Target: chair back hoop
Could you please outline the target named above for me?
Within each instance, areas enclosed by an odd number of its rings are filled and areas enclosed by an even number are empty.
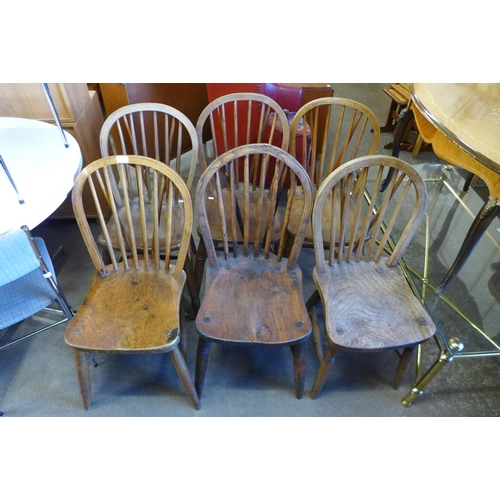
[[[29,238],[23,229],[12,229],[0,235],[0,269],[0,287],[15,280],[40,267],[40,263],[30,243]]]
[[[358,158],[345,163],[332,172],[323,182],[316,193],[312,218],[314,247],[318,272],[324,272],[327,264],[331,266],[341,262],[378,261],[384,251],[389,251],[388,266],[393,267],[397,265],[425,214],[427,195],[425,183],[417,171],[407,163],[395,157],[382,155],[373,155]],[[322,213],[327,203],[330,204],[331,217],[329,230],[330,242],[323,242],[322,224],[324,224]],[[381,193],[380,188],[390,168],[395,172],[387,189]]]
[[[83,238],[93,262],[99,274],[106,275],[109,269],[148,268],[153,267],[159,269],[163,263],[159,241],[160,224],[165,225],[166,243],[164,262],[164,268],[175,276],[181,275],[189,245],[193,223],[193,208],[190,194],[186,184],[180,175],[165,164],[155,159],[133,155],[109,156],[95,161],[82,170],[75,181],[72,195],[72,199],[75,216]],[[83,187],[88,184],[98,213],[98,220],[112,263],[107,269],[105,265],[97,242],[91,230],[86,216],[82,198]],[[170,243],[172,239],[173,211],[176,204],[182,204],[184,222],[175,266],[170,269]],[[116,258],[103,209],[105,205],[109,206],[114,222],[122,263]],[[138,190],[137,198],[132,201],[127,189],[127,184],[124,180],[127,175],[136,178]],[[148,200],[143,172],[146,168],[150,170],[152,199]],[[139,218],[139,235],[135,235],[133,216]],[[117,205],[114,189],[118,189],[122,206]],[[142,243],[143,253],[137,248],[136,239]],[[98,195],[97,185],[104,195],[104,201]],[[174,191],[179,194],[176,198]]]
[[[243,241],[243,257],[250,257],[250,246],[253,247],[253,258],[263,257],[267,260],[272,244],[280,262],[282,258],[292,203],[296,191],[300,191],[304,198],[303,209],[299,221],[299,229],[294,240],[287,264],[288,270],[295,266],[305,235],[306,228],[312,211],[312,185],[304,169],[291,155],[277,147],[269,144],[250,144],[235,148],[217,157],[201,175],[196,191],[196,202],[201,233],[206,246],[209,265],[213,268],[218,268],[218,263],[206,206],[210,191],[209,186],[213,183],[213,197],[218,205],[218,213],[222,227],[224,256],[226,261],[230,256],[228,247],[232,246],[232,257],[238,258],[238,241]],[[284,210],[283,224],[280,229],[279,242],[273,241],[272,232],[274,219],[280,209],[281,179],[288,174],[291,179],[291,185],[287,192],[286,206]],[[257,191],[252,186],[250,175],[250,166],[256,159],[260,169],[260,176]],[[277,161],[269,191],[263,188],[270,159]],[[235,165],[239,159],[243,160],[243,179],[238,179]],[[231,205],[230,220],[226,220],[227,202]],[[250,194],[257,192],[252,207]],[[238,188],[243,194],[239,202],[237,194]],[[251,225],[250,221],[250,213],[256,214]],[[260,231],[265,224],[265,231]]]
[[[257,143],[272,143],[287,152],[289,143],[289,128],[287,116],[277,102],[265,95],[251,92],[243,92],[224,95],[209,103],[201,113],[196,125],[196,130],[198,137],[200,166],[203,172],[207,167],[207,156],[205,152],[203,141],[203,132],[206,126],[210,126],[215,158],[230,150],[242,145]]]
[[[178,110],[171,106],[159,103],[138,103],[124,106],[110,114],[103,124],[100,134],[100,148],[102,157],[131,154],[150,157],[162,162],[173,168],[185,179],[189,190],[192,185],[198,160],[198,138],[195,127],[188,117]],[[189,167],[182,165],[182,156],[187,150],[191,151]],[[187,176],[183,173],[187,169]]]
[[[301,107],[294,117],[290,129],[290,152],[304,167],[308,172],[313,184],[317,188],[328,175],[342,164],[357,157],[375,154],[380,143],[380,127],[374,113],[366,106],[354,100],[335,97],[327,97],[313,100]]]

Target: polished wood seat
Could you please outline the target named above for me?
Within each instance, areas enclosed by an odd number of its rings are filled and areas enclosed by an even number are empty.
[[[417,345],[433,336],[436,330],[435,324],[419,298],[415,294],[398,264],[408,244],[418,228],[425,212],[427,193],[424,181],[410,165],[394,157],[375,155],[351,160],[338,168],[327,177],[316,194],[313,212],[314,245],[316,262],[313,277],[323,309],[326,337],[329,347],[323,352],[319,325],[317,321],[317,300],[307,301],[313,315],[313,328],[320,365],[311,393],[311,398],[316,398],[326,380],[338,351],[345,350],[360,352],[388,349],[397,350],[400,359],[393,382],[393,387],[398,387],[410,363]],[[334,208],[329,240],[324,241],[321,215],[325,203],[331,203],[334,198],[339,198],[340,211]],[[387,177],[390,169],[393,173],[386,190],[381,190],[382,183]],[[354,225],[349,221],[346,212],[354,208]],[[340,234],[340,242],[336,241],[332,234]],[[357,227],[361,233],[353,238]],[[365,238],[371,230],[371,238]],[[339,227],[339,233],[334,230]]]
[[[164,353],[169,352],[185,390],[195,407],[199,408],[199,399],[185,362],[187,340],[184,325],[185,321],[182,296],[187,277],[183,267],[189,247],[193,223],[193,210],[190,194],[182,178],[172,169],[157,160],[140,156],[121,156],[99,159],[86,167],[76,179],[72,197],[76,220],[96,270],[83,303],[66,329],[65,342],[75,349],[75,358],[80,389],[85,410],[91,407],[89,360],[96,352],[123,354]],[[82,192],[86,184],[90,186],[99,215],[99,223],[112,263],[105,264],[96,239],[89,225],[82,200]],[[184,225],[175,263],[171,262],[171,241],[179,236],[173,233],[174,205],[182,200]],[[100,186],[108,200],[120,250],[120,260],[115,256],[111,235],[95,187]],[[134,225],[125,175],[137,176],[139,227]],[[152,180],[151,191],[155,217],[146,218],[146,188],[142,171],[149,170]],[[118,190],[126,210],[124,219],[120,219],[112,192]],[[161,225],[166,235],[165,249],[160,247],[159,236]],[[141,252],[135,243],[137,238],[148,251]],[[148,234],[152,234],[152,242],[147,242]],[[114,179],[115,174],[120,180],[117,184]]]
[[[280,148],[266,144],[254,144],[233,149],[218,157],[201,176],[196,193],[196,199],[200,228],[207,251],[207,263],[205,292],[195,324],[200,334],[197,353],[195,383],[199,396],[203,389],[211,342],[290,346],[294,357],[295,389],[297,398],[302,397],[305,377],[305,341],[311,333],[311,325],[302,295],[302,274],[297,261],[312,207],[312,188],[309,178],[298,162]],[[268,195],[260,191],[260,209],[253,212],[255,223],[251,223],[250,193],[252,189],[250,178],[250,163],[256,159],[261,167],[261,177],[266,175],[267,163],[271,157],[277,162]],[[221,181],[228,171],[228,189],[231,194],[229,206],[219,202],[219,226],[224,229],[222,233],[221,252],[216,251],[212,230],[212,224],[207,211],[207,190],[213,180],[218,199],[223,201]],[[296,184],[302,184],[305,201],[298,232],[288,259],[283,257],[283,251],[286,228]],[[282,176],[291,173],[291,186],[282,205],[284,224],[276,241],[273,226],[274,215],[280,210],[279,187]],[[235,198],[236,188],[236,164],[239,159],[243,160],[243,180],[239,186],[244,198],[240,204],[241,220],[237,218]],[[264,239],[261,233],[262,221],[266,222]],[[264,206],[263,199],[269,195],[269,203]]]

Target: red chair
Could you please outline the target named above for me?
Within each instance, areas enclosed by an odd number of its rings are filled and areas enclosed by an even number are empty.
[[[258,93],[271,98],[283,109],[287,117],[289,127],[297,111],[306,103],[320,97],[333,97],[333,88],[327,84],[305,84],[283,83],[206,83],[209,104],[221,96],[236,93]],[[268,137],[265,138],[265,142],[269,142],[275,146],[282,147],[283,129],[276,123],[275,135],[272,141],[268,141]],[[296,135],[297,139],[296,157],[299,161],[302,156],[302,140],[303,134],[299,128]],[[243,112],[238,118],[238,131],[246,130],[246,116]],[[252,124],[250,143],[257,142],[258,132],[258,123]],[[222,146],[222,137],[215,137],[219,154],[227,149]],[[271,129],[272,116],[268,121],[268,135]],[[270,177],[266,179],[266,187],[269,187]],[[229,144],[230,149],[236,144]],[[240,141],[237,145],[241,145],[244,143]]]

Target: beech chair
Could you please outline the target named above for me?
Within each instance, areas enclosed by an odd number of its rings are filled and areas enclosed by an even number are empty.
[[[302,398],[305,373],[305,342],[312,328],[302,295],[302,274],[297,261],[312,207],[312,188],[309,178],[298,162],[286,152],[272,145],[264,144],[253,144],[232,149],[214,160],[201,176],[196,191],[196,201],[201,233],[207,250],[207,262],[205,292],[196,321],[199,337],[196,362],[195,385],[200,396],[204,385],[210,346],[214,341],[238,344],[279,345],[291,347],[294,360],[295,391],[297,398]],[[305,199],[300,225],[289,258],[283,258],[284,238],[294,191],[296,184],[302,184]],[[214,221],[209,218],[207,194],[211,181],[215,184],[214,190],[218,204],[218,221],[215,225],[217,229],[222,228],[222,252],[216,252],[212,229]],[[276,162],[269,193],[259,190],[257,200],[251,196],[253,190],[251,178],[252,165],[259,167],[260,177],[259,182],[263,182],[271,158]],[[275,236],[273,226],[276,212],[280,210],[278,195],[281,179],[288,174],[291,182],[286,201],[281,204],[284,222],[277,242],[273,245]],[[241,210],[242,226],[237,217],[235,200],[238,191],[242,193]],[[223,184],[226,180],[230,196],[227,201],[222,195]],[[243,174],[240,179],[237,174],[237,166],[241,158]],[[263,202],[269,195],[269,203]]]
[[[9,327],[46,310],[49,315],[50,324],[47,325],[47,318],[43,319],[44,326],[21,337],[7,342],[0,346],[0,350],[5,349],[31,337],[72,319],[73,313],[64,296],[55,274],[53,265],[44,242],[42,238],[32,236],[27,226],[21,228],[10,230],[0,236],[0,312],[0,331],[5,335]],[[60,307],[56,309],[49,308],[52,303],[56,304]],[[55,322],[50,319],[53,315],[60,316]]]
[[[419,298],[414,294],[398,263],[424,216],[427,197],[426,187],[421,177],[410,165],[394,157],[375,155],[351,160],[333,171],[322,183],[315,196],[312,223],[316,264],[313,271],[313,276],[323,308],[326,337],[328,345],[324,352],[316,313],[317,303],[307,303],[313,315],[313,330],[320,364],[310,396],[316,398],[326,380],[338,351],[345,350],[360,352],[388,349],[395,350],[400,356],[392,387],[398,387],[411,361],[417,345],[432,337],[436,330],[435,324]],[[329,240],[325,242],[322,213],[326,203],[331,205],[333,215],[328,230]],[[390,168],[396,173],[385,191],[381,193],[380,188]],[[367,241],[366,236],[371,230],[371,237]]]
[[[154,159],[132,155],[99,159],[86,167],[76,179],[72,197],[75,216],[83,238],[96,269],[84,302],[67,328],[65,336],[66,343],[74,348],[78,380],[85,410],[91,408],[91,387],[88,361],[93,353],[100,352],[121,354],[162,353],[169,352],[180,379],[195,408],[199,408],[199,400],[185,362],[186,338],[182,297],[186,276],[183,266],[189,247],[193,223],[192,202],[188,188],[178,173],[166,165]],[[99,223],[112,263],[105,265],[97,240],[90,228],[82,201],[82,191],[87,184],[90,188],[99,214]],[[121,258],[117,258],[113,249],[113,240],[95,186],[100,186],[110,207],[116,233],[115,238],[119,242]],[[138,195],[135,199],[140,224],[137,228],[131,209],[131,196],[128,189],[127,175],[136,181]],[[175,264],[171,262],[172,241],[180,241]],[[182,203],[182,226],[175,220],[177,203]],[[150,174],[151,188],[149,195],[144,174],[147,168]],[[114,201],[118,194],[125,209],[123,213]],[[165,249],[161,247],[159,236],[165,234]],[[113,177],[116,172],[120,178],[117,184]],[[148,218],[148,202],[153,207]],[[136,243],[137,238],[141,243],[141,250]]]
[[[287,117],[282,108],[272,99],[264,95],[255,93],[234,93],[218,97],[204,109],[197,122],[196,127],[198,138],[200,166],[203,173],[207,168],[207,151],[202,139],[205,128],[210,126],[213,148],[213,154],[216,158],[233,148],[247,144],[260,143],[273,144],[287,152],[289,141],[289,127]],[[257,162],[251,166],[249,174],[252,188],[249,192],[250,206],[255,207],[261,190],[266,193],[262,198],[266,211],[269,198],[269,187],[274,169],[272,157],[266,176],[261,176]],[[218,198],[208,189],[206,203],[207,214],[212,226],[211,230],[214,241],[219,243],[223,241],[222,228],[216,225],[218,220]],[[205,242],[200,236],[195,265],[195,278],[198,290],[201,286],[206,258]],[[279,238],[282,222],[277,216],[273,221],[273,239]],[[237,214],[243,202],[243,192],[239,187],[244,185],[237,182],[236,200],[238,205]],[[221,192],[226,210],[230,205],[228,188],[224,187]],[[237,165],[236,174],[239,177],[243,175],[243,168],[241,163]],[[252,212],[250,216],[250,225],[255,226],[257,216]],[[237,242],[242,242],[240,230]],[[282,179],[282,188],[286,179]],[[260,239],[265,235],[261,231]],[[229,212],[226,217],[229,221]],[[197,233],[201,235],[199,228]]]
[[[154,158],[174,169],[185,181],[189,190],[191,190],[198,162],[198,139],[194,125],[183,113],[168,105],[156,103],[139,103],[122,107],[110,114],[102,126],[100,136],[101,156],[134,154]],[[193,257],[192,252],[187,253],[185,265],[188,289],[195,314],[199,306],[199,298],[195,283],[192,263]],[[182,232],[183,204],[175,203],[174,208],[174,233],[177,237],[172,240],[172,249],[178,248]],[[127,176],[126,181],[129,186],[131,208],[136,229],[135,234],[139,234],[140,221],[136,187]],[[148,195],[146,206],[146,219],[151,218],[153,208],[150,173],[145,169],[144,174]],[[114,251],[119,250],[119,244],[113,224],[112,218],[108,228]],[[165,253],[165,236],[162,224],[160,235],[160,252]],[[97,239],[102,249],[107,247],[102,235]],[[136,245],[139,251],[143,253],[142,242],[136,238]],[[124,212],[125,208],[118,199],[119,211]],[[178,192],[174,190],[174,197],[177,202]],[[195,251],[194,239],[190,248]],[[109,256],[105,255],[108,264],[110,263]]]
[[[290,152],[302,165],[308,173],[312,182],[314,190],[318,189],[324,179],[333,171],[345,162],[361,156],[370,155],[376,153],[380,140],[380,128],[374,113],[366,106],[358,102],[348,99],[332,97],[316,99],[302,106],[296,114],[291,125]],[[292,239],[296,231],[297,223],[296,212],[300,214],[302,202],[300,187],[294,198],[289,229],[289,233]],[[329,241],[328,230],[329,226],[328,222],[331,218],[330,204],[326,203],[324,210],[323,239]],[[312,246],[313,234],[312,226],[309,225],[305,237],[305,245]],[[302,132],[305,126],[308,131],[307,135]],[[310,135],[310,144],[306,141]]]

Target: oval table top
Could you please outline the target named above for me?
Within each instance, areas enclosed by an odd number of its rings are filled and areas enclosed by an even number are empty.
[[[82,157],[80,148],[76,140],[67,131],[65,134],[69,147],[65,146],[60,130],[56,126],[40,121],[22,118],[0,117],[0,153],[24,203],[20,203],[17,195],[4,169],[0,167],[0,234],[12,228],[18,228],[26,224],[30,230],[43,221],[59,207],[72,189],[75,178],[82,168]]]
[[[412,99],[419,110],[431,123],[455,144],[463,149],[474,158],[496,173],[500,175],[500,83],[415,83],[410,86]]]

